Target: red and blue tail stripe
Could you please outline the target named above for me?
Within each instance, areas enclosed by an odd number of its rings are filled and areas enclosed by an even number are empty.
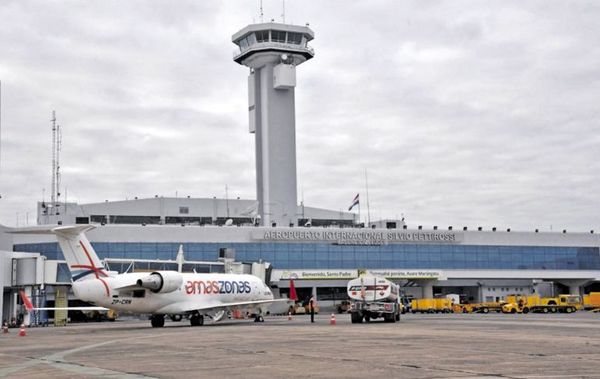
[[[81,272],[73,276],[73,281],[76,281],[88,275],[93,273],[97,279],[101,281],[105,288],[107,296],[111,295],[109,289],[107,282],[101,277],[108,277],[108,274],[104,270],[104,268],[98,267],[95,266],[88,251],[83,243],[80,240],[79,243],[83,250],[89,262],[89,265],[71,265],[70,267],[72,270],[77,269],[86,269],[86,271]]]

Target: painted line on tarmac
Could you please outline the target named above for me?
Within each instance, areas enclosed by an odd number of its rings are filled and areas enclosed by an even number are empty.
[[[139,374],[134,374],[88,366],[82,364],[65,361],[65,356],[107,345],[123,341],[121,340],[110,340],[59,352],[39,358],[35,358],[27,357],[25,362],[11,367],[0,368],[0,377],[5,377],[40,364],[47,364],[55,368],[82,375],[120,378],[131,379],[154,379],[155,377]],[[160,337],[161,335],[153,335],[149,336],[143,336],[135,338],[130,338],[130,340],[135,340]],[[163,335],[172,335],[170,332]]]

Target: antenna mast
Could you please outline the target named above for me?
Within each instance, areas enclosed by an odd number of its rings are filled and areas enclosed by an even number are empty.
[[[51,118],[52,124],[52,170],[51,187],[50,214],[53,215],[54,213],[54,208],[56,201],[56,148],[55,150],[56,142],[56,119],[55,112],[53,109],[52,114],[52,120]]]
[[[260,22],[262,23],[264,22],[263,17],[264,17],[263,10],[263,2],[264,1],[260,0]]]
[[[54,110],[52,113],[52,169],[51,192],[51,197],[49,215],[57,215],[59,214],[57,210],[60,197],[60,172],[59,157],[61,149],[61,136],[60,125],[56,125],[56,115]]]
[[[60,154],[62,147],[62,130],[60,125],[57,125],[57,129],[56,134],[57,132],[56,153],[56,190],[57,200],[56,198],[57,203],[56,207],[57,207],[55,214],[58,215],[58,207],[60,203],[61,192],[60,191],[61,184],[60,163]],[[65,206],[66,208],[66,203]]]
[[[282,23],[286,24],[285,23],[285,0],[282,0]]]

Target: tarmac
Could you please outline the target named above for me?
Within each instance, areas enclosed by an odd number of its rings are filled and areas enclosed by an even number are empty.
[[[404,315],[399,323],[372,322],[368,324],[351,324],[349,314],[336,314],[336,325],[330,325],[330,314],[317,315],[315,324],[311,324],[307,315],[296,316],[290,321],[284,316],[268,316],[263,323],[255,323],[251,320],[227,320],[199,327],[191,327],[187,321],[177,322],[167,321],[164,328],[151,328],[148,320],[118,320],[114,322],[74,324],[64,327],[28,328],[26,337],[18,337],[18,329],[11,329],[10,334],[0,334],[0,377],[15,378],[92,378],[96,377],[129,378],[370,378],[600,378],[600,313],[578,312],[574,314],[413,314]]]

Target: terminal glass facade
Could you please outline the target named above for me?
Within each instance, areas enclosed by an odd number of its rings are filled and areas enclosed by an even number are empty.
[[[186,260],[205,261],[217,261],[219,248],[233,248],[236,252],[235,260],[245,262],[261,261],[271,262],[276,269],[354,269],[358,268],[375,269],[503,269],[517,270],[521,269],[552,270],[600,270],[600,252],[598,247],[552,247],[528,246],[447,245],[421,244],[393,244],[373,246],[343,245],[320,243],[296,243],[265,242],[261,243],[182,243]],[[180,243],[118,243],[92,243],[100,258],[150,259],[171,260],[175,259]],[[62,253],[57,243],[37,243],[14,245],[14,251],[39,252],[53,260],[63,260]]]

